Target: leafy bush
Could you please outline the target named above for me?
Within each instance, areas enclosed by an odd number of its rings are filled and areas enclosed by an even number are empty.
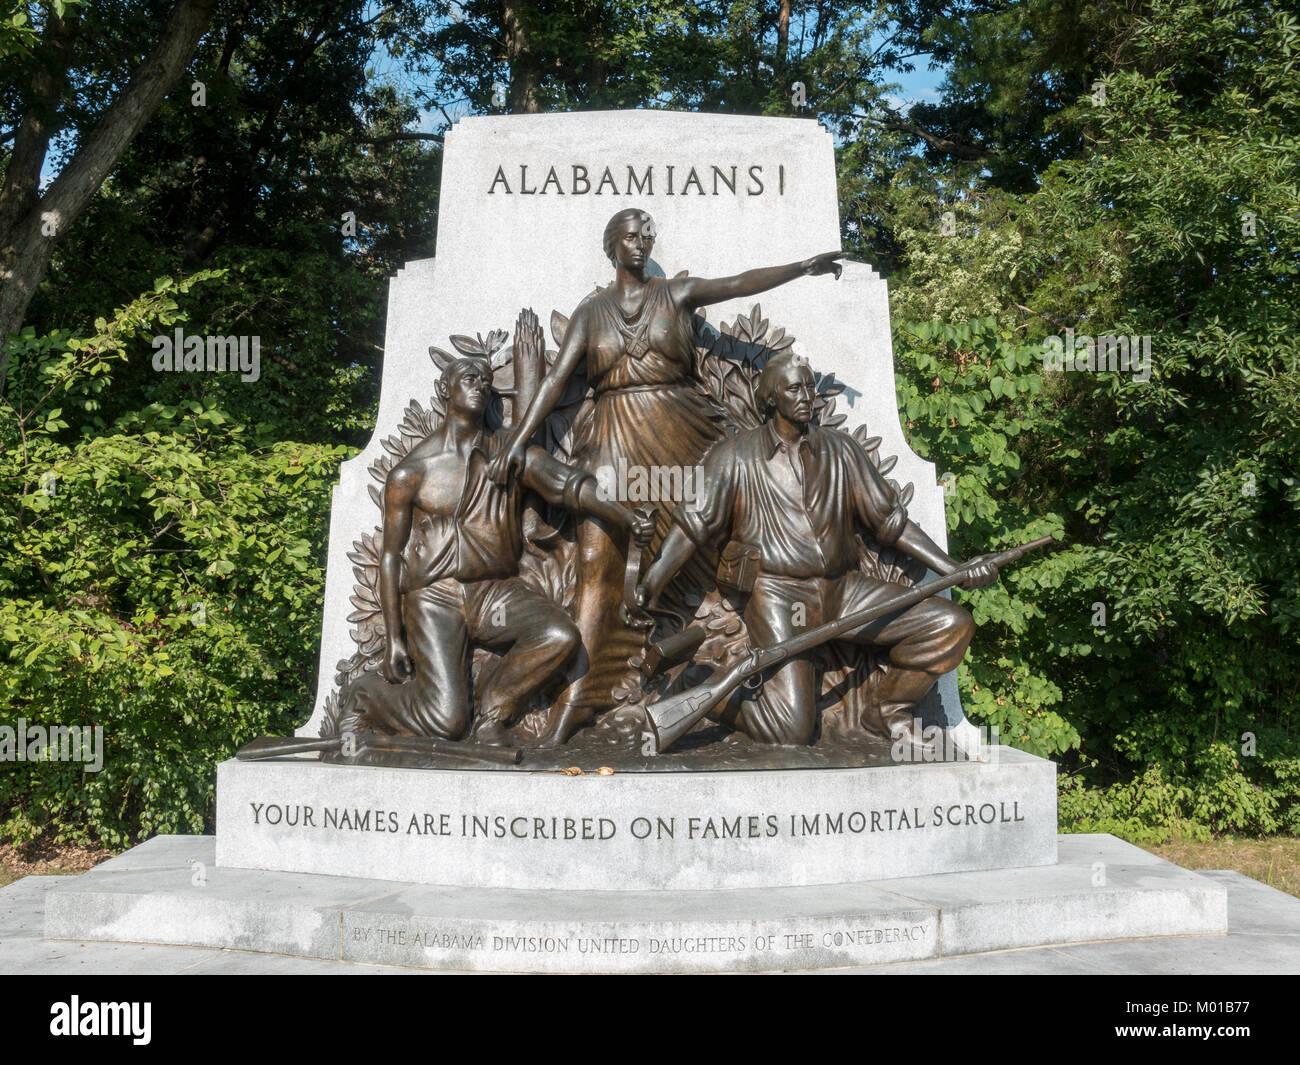
[[[101,425],[95,416],[114,369],[128,358],[150,358],[145,338],[179,320],[176,298],[210,275],[197,275],[178,284],[165,279],[84,338],[26,333],[12,346],[9,384],[0,413],[0,724],[103,726],[105,755],[102,772],[88,773],[72,762],[6,763],[0,776],[0,837],[21,841],[49,832],[57,839],[120,846],[162,832],[201,832],[210,820],[217,762],[257,734],[289,732],[309,708],[323,588],[322,557],[330,489],[344,448],[273,441],[258,429],[232,424],[219,408],[195,401],[177,406],[152,405]],[[83,426],[70,433],[65,411]]]
[[[1162,765],[1149,765],[1140,775],[1107,785],[1088,787],[1081,774],[1062,774],[1058,779],[1059,826],[1062,832],[1108,832],[1137,843],[1162,843],[1174,838],[1205,840],[1212,834],[1257,835],[1296,831],[1297,781],[1300,777],[1300,759],[1287,759],[1266,765],[1263,775],[1272,779],[1263,785],[1254,782],[1239,757],[1227,744],[1213,744],[1198,756],[1193,771],[1178,783]]]
[[[1079,775],[1061,776],[1058,781],[1058,823],[1060,831],[1070,833],[1109,833],[1138,844],[1158,844],[1174,839],[1207,840],[1211,835],[1209,827],[1187,817],[1185,811],[1192,795],[1191,789],[1172,784],[1159,766],[1151,766],[1136,778],[1102,787],[1088,787]]]
[[[1300,489],[1295,458],[1300,451],[1300,297],[1300,201],[1297,197],[1300,23],[1254,0],[1161,0],[1136,21],[1127,59],[1107,77],[1104,107],[1086,97],[1058,118],[1084,146],[1048,169],[1032,194],[995,194],[966,172],[952,175],[948,201],[922,188],[899,201],[933,224],[899,227],[909,244],[906,271],[895,281],[897,391],[913,449],[939,463],[948,480],[951,553],[964,557],[1048,531],[1064,537],[1066,547],[1050,558],[1028,559],[991,589],[960,595],[982,626],[959,678],[966,707],[977,721],[997,725],[1004,741],[1060,760],[1086,777],[1063,789],[1063,821],[1145,831],[1296,831],[1300,753],[1295,691],[1300,668]],[[1043,340],[1071,329],[1080,335],[1150,337],[1150,374],[1046,369]],[[987,259],[1015,251],[1014,269],[987,272]],[[932,222],[949,209],[957,227],[947,235]],[[930,306],[940,321],[915,321]]]

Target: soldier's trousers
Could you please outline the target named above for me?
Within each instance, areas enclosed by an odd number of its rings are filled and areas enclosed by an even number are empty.
[[[882,712],[886,719],[914,706],[942,674],[957,667],[975,631],[969,612],[946,599],[933,597],[848,634],[842,639],[889,650],[890,675],[887,679]],[[854,572],[835,578],[799,578],[759,575],[743,615],[754,647],[766,648],[820,625],[886,600],[907,589]],[[810,743],[816,735],[818,678],[811,656],[806,653],[785,662],[766,675],[758,698],[744,703],[735,724],[759,742],[790,745]]]
[[[351,692],[364,722],[384,732],[458,739],[469,729],[475,702],[481,714],[489,714],[507,725],[523,713],[529,698],[564,666],[580,645],[579,632],[562,608],[517,578],[465,582],[448,578],[402,595],[407,648],[414,666],[414,677],[393,685],[382,674],[368,673]],[[474,644],[505,651],[502,657],[471,689],[471,651]]]

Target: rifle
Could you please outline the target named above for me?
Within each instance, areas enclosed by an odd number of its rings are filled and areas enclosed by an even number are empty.
[[[1046,536],[996,554],[980,556],[958,567],[948,574],[902,592],[883,603],[851,613],[767,648],[754,649],[729,666],[719,668],[704,683],[647,706],[645,710],[647,730],[652,735],[656,755],[664,753],[712,711],[725,705],[737,688],[770,667],[928,598],[938,592],[963,582],[977,566],[992,564],[999,568],[1016,561],[1029,552],[1055,542],[1051,536]]]
[[[394,736],[364,730],[354,734],[354,753],[362,753],[367,750],[412,754],[439,754],[463,762],[513,765],[520,761],[521,752],[516,749],[417,736]],[[308,752],[341,753],[344,747],[344,735],[326,738],[300,737],[260,737],[236,751],[236,758],[242,760],[263,760]]]

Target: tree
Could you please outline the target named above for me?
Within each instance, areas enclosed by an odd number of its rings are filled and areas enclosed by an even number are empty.
[[[84,211],[136,135],[153,114],[190,59],[215,7],[216,0],[178,0],[154,49],[134,71],[129,82],[107,107],[82,143],[44,193],[39,190],[39,183],[66,90],[75,30],[61,3],[47,5],[41,43],[33,59],[31,79],[0,193],[0,339],[18,330],[37,287],[49,264],[54,241],[61,239]],[[0,385],[3,389],[8,346],[0,348]]]
[[[1152,5],[1145,0],[963,0],[939,4],[932,0],[902,0],[896,6],[900,39],[909,51],[924,55],[945,71],[940,101],[918,103],[906,118],[924,142],[930,162],[941,167],[963,159],[988,170],[993,183],[1010,190],[1030,192],[1049,163],[1082,149],[1078,125],[1058,120],[1080,97],[1093,94],[1096,81],[1108,71],[1136,63],[1130,42]]]
[[[204,105],[195,107],[188,93],[167,99],[139,135],[75,230],[60,246],[28,315],[36,330],[84,328],[108,306],[122,305],[162,273],[175,276],[200,268],[221,268],[221,276],[183,297],[189,329],[201,335],[259,337],[263,373],[253,385],[231,375],[158,373],[148,343],[134,347],[98,417],[104,421],[151,403],[216,402],[237,422],[274,425],[283,439],[364,442],[377,396],[386,280],[405,262],[432,254],[441,146],[403,136],[419,114],[397,88],[369,75],[382,41],[403,28],[398,13],[357,0],[295,0],[238,6],[220,11],[192,61],[193,77],[204,85]]]
[[[0,405],[0,721],[103,728],[106,748],[102,772],[86,773],[78,763],[51,763],[37,772],[0,774],[0,838],[22,842],[37,836],[122,846],[159,832],[200,832],[210,827],[217,760],[259,734],[288,732],[310,701],[330,492],[344,448],[294,443],[234,424],[212,403],[154,404],[125,414],[99,431],[70,432],[111,391],[132,342],[182,322],[181,298],[216,277],[201,272],[179,283],[165,277],[82,335],[23,333],[15,338],[11,385]]]
[[[957,223],[949,236],[927,225],[904,229],[906,272],[894,289],[898,303],[916,317],[941,300],[947,322],[898,322],[901,387],[912,441],[955,473],[949,508],[953,541],[963,553],[1015,538],[1034,520],[1063,531],[1069,548],[969,597],[986,634],[963,673],[966,705],[1010,740],[1047,754],[1079,747],[1075,766],[1094,766],[1106,796],[1070,792],[1070,809],[1085,825],[1102,808],[1131,817],[1144,789],[1163,798],[1139,814],[1144,831],[1186,823],[1219,830],[1300,829],[1295,783],[1300,777],[1294,694],[1300,667],[1300,488],[1293,459],[1300,445],[1300,364],[1292,341],[1300,324],[1300,214],[1294,175],[1300,171],[1299,25],[1265,0],[1160,0],[1133,27],[1126,60],[1105,72],[1104,107],[1088,93],[1059,115],[1083,147],[1042,171],[1033,195],[1011,196],[959,172],[943,193]],[[1064,373],[1048,365],[1044,343],[1076,336],[1080,361],[1107,336],[1122,337],[1141,361],[1124,369],[1091,363]],[[1005,272],[987,271],[989,257],[1009,254]]]

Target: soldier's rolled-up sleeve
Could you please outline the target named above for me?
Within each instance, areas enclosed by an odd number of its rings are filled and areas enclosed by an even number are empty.
[[[702,470],[693,500],[679,504],[673,511],[672,519],[699,548],[718,547],[731,531],[732,511],[740,470],[735,458],[735,450],[730,441],[725,440],[715,445],[702,460]]]
[[[847,446],[843,457],[849,468],[849,476],[854,508],[859,520],[870,529],[878,542],[886,546],[893,544],[903,532],[908,522],[906,509],[859,444],[846,435]]]

